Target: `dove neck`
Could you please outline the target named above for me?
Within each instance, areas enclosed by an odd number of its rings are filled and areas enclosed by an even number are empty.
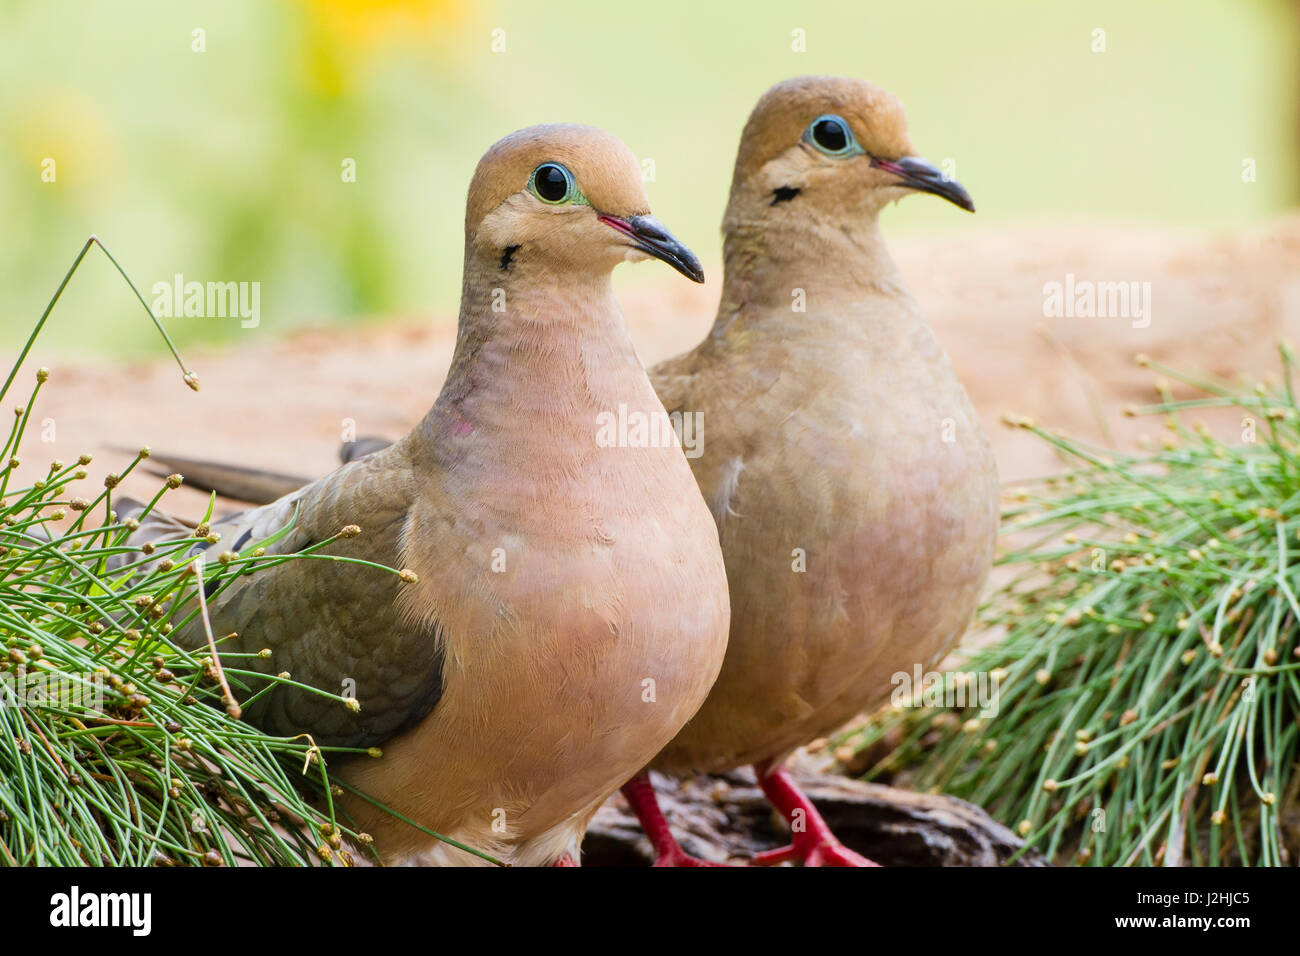
[[[508,274],[497,270],[467,271],[456,346],[445,384],[426,422],[429,428],[462,437],[486,433],[508,435],[519,444],[541,437],[552,443],[573,440],[590,441],[596,414],[623,403],[646,403],[655,397],[635,351],[613,293],[609,274],[591,276]]]
[[[900,273],[888,250],[874,214],[849,222],[835,222],[824,216],[797,215],[778,208],[754,219],[729,212],[724,222],[724,286],[717,321],[732,324],[740,313],[772,311],[798,312],[811,307],[809,300],[816,298],[816,304],[825,305],[838,299],[901,298],[908,295]]]

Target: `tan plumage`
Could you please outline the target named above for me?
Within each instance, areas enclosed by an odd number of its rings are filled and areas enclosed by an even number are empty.
[[[838,726],[889,694],[892,674],[935,666],[966,629],[991,563],[996,529],[997,477],[991,449],[945,354],[906,288],[883,242],[876,216],[886,204],[921,188],[972,209],[966,191],[914,156],[902,107],[894,96],[860,79],[804,77],[777,84],[760,99],[742,133],[724,224],[725,285],[713,330],[696,348],[652,368],[651,381],[668,410],[703,414],[702,452],[690,465],[719,528],[730,585],[732,626],[724,667],[704,706],[653,762],[660,769],[717,771],[753,762],[782,813],[790,814],[790,781],[773,780],[789,751]],[[683,862],[642,777],[626,790],[665,862]],[[804,136],[813,121],[831,113],[847,123],[862,151],[839,157],[820,152]],[[239,476],[211,466],[191,472],[205,487],[234,488]],[[834,860],[824,849],[830,834],[810,826],[801,856]]]
[[[807,76],[777,85],[761,99],[744,129],[724,224],[725,284],[714,328],[698,347],[651,369],[651,379],[668,410],[703,413],[703,454],[690,463],[719,527],[731,591],[732,632],[723,670],[702,709],[654,762],[659,769],[719,771],[749,762],[774,767],[793,749],[835,728],[890,693],[892,674],[934,667],[967,628],[992,559],[997,507],[996,469],[989,445],[946,356],[900,278],[879,232],[876,216],[885,203],[907,193],[898,176],[871,164],[913,154],[899,101],[864,81]],[[847,119],[865,153],[844,159],[824,155],[800,137],[824,113]],[[798,295],[806,301],[806,313],[793,310]],[[799,191],[778,201],[778,189]]]
[[[294,530],[269,550],[290,553],[355,523],[364,531],[330,550],[416,572],[418,583],[403,585],[391,574],[336,562],[295,560],[244,578],[211,599],[216,632],[238,632],[226,649],[275,651],[260,667],[338,693],[344,680],[354,681],[359,714],[321,697],[280,688],[259,699],[246,716],[277,733],[311,732],[320,742],[366,745],[384,741],[384,759],[361,758],[343,768],[344,776],[374,797],[430,828],[519,865],[548,864],[576,851],[587,822],[601,802],[670,740],[701,702],[721,665],[729,608],[717,536],[679,447],[600,447],[596,417],[623,404],[647,414],[664,414],[631,345],[609,283],[614,264],[647,253],[601,217],[613,216],[690,266],[694,260],[650,219],[636,160],[614,136],[587,127],[557,126],[526,129],[495,144],[479,164],[468,194],[463,294],[457,345],[450,373],[432,410],[405,438],[272,503],[218,524],[224,547],[251,547],[298,515]],[[356,801],[349,808],[390,862],[467,864],[477,860]],[[532,171],[547,161],[570,169],[586,201],[548,206],[527,188]],[[154,520],[138,533],[155,537],[167,524]]]

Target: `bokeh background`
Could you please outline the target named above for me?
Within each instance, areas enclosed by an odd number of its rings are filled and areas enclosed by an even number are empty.
[[[1300,204],[1300,8],[1294,0],[1056,0],[917,3],[663,0],[653,3],[426,0],[137,0],[112,4],[67,0],[2,0],[0,15],[0,346],[19,346],[85,237],[98,233],[143,289],[182,272],[188,279],[261,282],[262,337],[307,325],[360,324],[397,316],[453,324],[459,284],[463,199],[473,166],[487,145],[512,129],[542,121],[581,121],[614,130],[656,168],[648,188],[656,213],[710,263],[718,262],[717,232],[739,131],[753,102],[770,83],[799,73],[843,73],[869,78],[903,97],[919,151],[935,161],[950,159],[977,200],[979,225],[1105,221],[1200,229],[1240,228],[1267,221]],[[70,354],[104,359],[161,354],[155,334],[107,263],[95,255],[74,283],[41,344]],[[887,211],[887,231],[902,237],[969,227],[968,220],[943,203],[913,201]],[[181,344],[232,343],[252,333],[230,319],[173,319],[168,326]],[[619,269],[623,287],[664,281],[657,269]],[[56,182],[41,181],[44,159],[56,160]],[[356,183],[343,182],[341,163],[356,160]],[[1256,181],[1242,182],[1242,161],[1255,159]],[[1105,53],[1093,52],[1096,29],[1105,30]],[[794,51],[794,30],[804,30],[806,52]]]

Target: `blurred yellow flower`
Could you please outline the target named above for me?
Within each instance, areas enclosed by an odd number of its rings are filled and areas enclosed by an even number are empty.
[[[97,196],[101,198],[119,183],[123,173],[122,152],[114,132],[107,124],[101,106],[81,91],[68,88],[50,89],[24,103],[13,119],[14,125],[10,133],[16,152],[33,177],[55,185],[79,188],[95,183]]]
[[[314,86],[326,95],[338,96],[348,87],[357,56],[366,57],[395,44],[434,45],[441,34],[457,27],[470,6],[460,0],[292,0],[309,17],[310,35],[304,54],[306,70]]]
[[[439,30],[457,22],[466,11],[468,5],[458,0],[295,0],[312,14],[322,31],[341,46],[369,48],[399,39],[408,40],[414,37],[434,37]]]

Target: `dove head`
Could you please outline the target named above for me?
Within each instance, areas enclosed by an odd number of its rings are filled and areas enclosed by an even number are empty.
[[[467,266],[471,256],[483,271],[563,273],[570,278],[606,276],[620,261],[658,258],[697,283],[704,280],[698,259],[650,214],[639,165],[632,151],[614,135],[582,125],[542,125],[515,132],[495,143],[480,160],[469,189],[466,217]]]
[[[927,161],[914,155],[901,102],[893,95],[865,81],[850,78],[810,76],[786,80],[769,89],[754,108],[743,131],[734,172],[727,225],[757,223],[770,225],[788,216],[817,216],[834,225],[859,223],[865,217],[873,218],[885,204],[916,191],[933,193],[973,213],[974,205],[965,188]]]

